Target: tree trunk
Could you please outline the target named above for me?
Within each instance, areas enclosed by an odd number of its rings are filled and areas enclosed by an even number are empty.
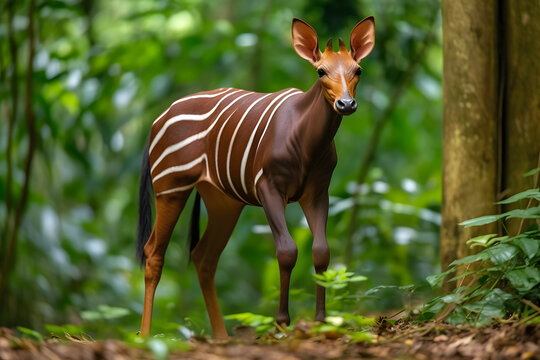
[[[441,234],[441,262],[444,270],[451,261],[472,253],[465,241],[476,235],[501,232],[497,224],[466,229],[459,226],[459,222],[472,218],[496,213],[500,210],[494,203],[502,197],[517,193],[533,186],[529,178],[524,178],[522,174],[537,166],[540,153],[540,51],[540,0],[487,1],[483,0],[443,0],[443,49],[444,55],[443,88],[443,200]],[[508,222],[506,229],[510,235],[516,234],[522,226],[520,220]],[[446,285],[447,290],[456,285],[451,283]]]
[[[469,254],[469,248],[465,241],[480,234],[497,232],[497,226],[492,224],[480,227],[464,228],[458,225],[462,221],[483,215],[496,213],[495,203],[498,190],[497,176],[498,172],[498,80],[499,66],[498,62],[496,28],[497,10],[495,1],[443,0],[442,4],[443,16],[443,52],[444,56],[443,77],[443,192],[441,238],[441,261],[443,270],[454,260]]]
[[[504,60],[506,77],[504,107],[504,148],[503,187],[505,194],[513,194],[538,185],[533,183],[532,177],[523,177],[522,174],[537,166],[540,152],[540,84],[540,20],[540,0],[512,0],[504,3],[503,16],[504,25],[505,53]],[[518,219],[511,219],[506,224],[509,234],[514,235],[533,221],[526,221],[522,227],[522,221]],[[519,203],[504,206],[505,211],[518,207]]]

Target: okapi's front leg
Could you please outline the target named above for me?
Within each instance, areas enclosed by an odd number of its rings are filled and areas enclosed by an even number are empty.
[[[276,254],[280,271],[280,297],[278,313],[276,317],[277,324],[283,324],[290,325],[290,317],[288,308],[289,288],[291,272],[295,265],[297,258],[298,250],[296,245],[289,233],[286,225],[285,216],[285,211],[286,201],[283,195],[278,192],[275,188],[266,181],[262,181],[259,190],[259,196],[275,240],[276,246]]]
[[[330,252],[326,237],[326,228],[329,204],[327,188],[315,190],[316,189],[307,189],[299,202],[304,212],[307,221],[314,238],[312,248],[312,252],[314,267],[317,274],[320,274],[327,270],[330,258]],[[325,304],[325,287],[316,284],[316,307],[315,320],[324,322],[326,317]]]

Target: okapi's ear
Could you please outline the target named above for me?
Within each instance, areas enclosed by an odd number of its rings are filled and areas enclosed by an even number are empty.
[[[295,17],[292,22],[292,33],[293,47],[299,56],[307,60],[313,65],[321,59],[322,55],[318,43],[317,35],[314,29],[307,23]]]
[[[374,46],[375,40],[375,22],[373,16],[369,16],[357,24],[352,31],[350,37],[350,53],[354,60],[358,63],[362,59],[366,57],[372,50]]]

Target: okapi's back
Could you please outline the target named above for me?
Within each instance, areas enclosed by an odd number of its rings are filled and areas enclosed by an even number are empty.
[[[301,93],[299,89],[287,89],[274,93],[257,93],[238,89],[226,88],[195,94],[179,99],[154,121],[151,132],[149,149],[151,171],[154,190],[157,196],[191,189],[198,181],[208,181],[225,193],[245,203],[260,205],[255,189],[256,185],[262,174],[261,155],[266,143],[273,142],[268,135],[268,130],[274,121],[279,121],[276,114],[290,98]]]

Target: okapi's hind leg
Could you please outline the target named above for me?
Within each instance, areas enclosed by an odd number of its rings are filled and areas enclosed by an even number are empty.
[[[200,183],[197,188],[203,199],[208,212],[208,223],[204,234],[191,253],[191,258],[195,266],[212,328],[214,338],[219,339],[226,339],[228,336],[219,306],[214,282],[214,278],[219,258],[229,239],[244,205],[241,203],[225,195],[220,191],[207,183]]]
[[[150,335],[151,319],[155,291],[160,279],[164,261],[164,257],[170,238],[179,216],[183,209],[191,191],[191,190],[160,196],[156,198],[156,218],[152,232],[149,239],[144,248],[144,252],[146,257],[145,276],[145,292],[143,312],[140,334],[146,336]]]

